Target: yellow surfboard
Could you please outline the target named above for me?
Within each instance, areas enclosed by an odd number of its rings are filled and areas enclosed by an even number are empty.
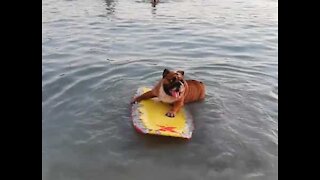
[[[143,100],[140,102],[132,105],[132,116],[133,124],[137,131],[146,134],[160,135],[167,136],[178,137],[190,139],[192,135],[192,132],[194,128],[193,122],[190,114],[183,108],[178,112],[174,118],[167,117],[165,114],[169,110],[171,105],[161,102],[156,98],[152,98],[154,99]],[[136,96],[140,95],[150,90],[151,89],[146,87],[142,87],[137,90]]]

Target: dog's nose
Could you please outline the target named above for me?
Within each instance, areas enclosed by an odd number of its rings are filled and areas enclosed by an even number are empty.
[[[181,85],[183,85],[179,82],[176,82],[174,85],[175,87],[180,88]]]

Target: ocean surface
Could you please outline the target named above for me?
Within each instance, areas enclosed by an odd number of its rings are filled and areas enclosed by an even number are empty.
[[[164,180],[278,180],[278,0],[162,0],[153,8],[149,0],[42,0],[42,176],[44,180]],[[138,134],[134,129],[130,117],[130,101],[137,88],[144,86],[154,86],[160,79],[164,68],[184,70],[186,78],[203,81],[206,85],[207,91],[205,101],[187,105],[187,109],[194,117],[195,129],[192,139],[187,141],[181,139]]]

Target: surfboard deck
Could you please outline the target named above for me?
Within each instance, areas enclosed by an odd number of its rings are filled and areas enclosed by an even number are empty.
[[[189,139],[192,137],[192,133],[194,129],[194,125],[190,114],[183,108],[177,113],[175,117],[171,118],[165,115],[169,110],[171,105],[166,103],[161,102],[156,98],[152,98],[154,99],[143,100],[138,103],[132,104],[132,119],[133,125],[137,131],[146,134],[158,135],[176,137],[184,138]],[[137,90],[135,97],[142,94],[152,89],[146,87],[142,87]]]

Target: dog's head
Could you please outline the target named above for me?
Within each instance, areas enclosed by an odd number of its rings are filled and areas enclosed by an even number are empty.
[[[166,94],[175,98],[178,98],[184,93],[185,89],[185,85],[186,83],[184,79],[184,71],[171,71],[167,69],[166,68],[163,72],[162,77],[163,75],[162,84],[163,88]]]

